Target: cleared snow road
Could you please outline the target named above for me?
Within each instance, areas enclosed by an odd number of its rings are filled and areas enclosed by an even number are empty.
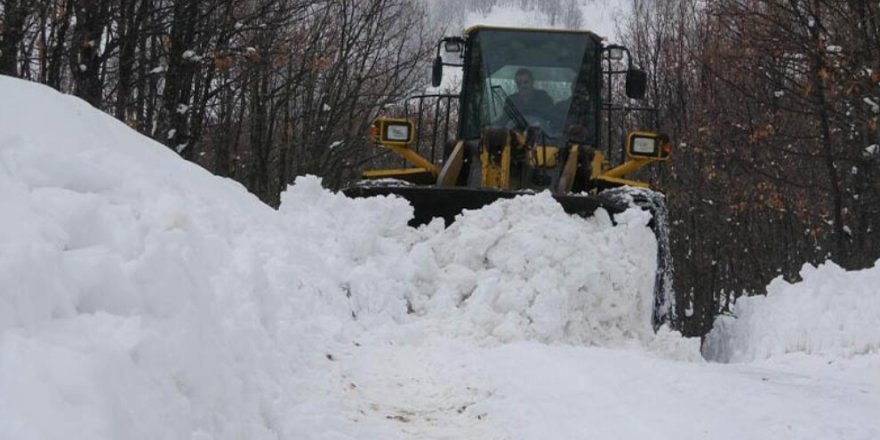
[[[336,358],[337,385],[348,398],[348,417],[357,422],[387,424],[403,439],[516,439],[525,440],[597,438],[616,439],[880,439],[880,357],[855,363],[796,356],[757,364],[722,364],[668,360],[641,352],[587,347],[555,346],[525,342],[487,348],[444,339],[424,345],[390,345],[382,347],[354,347]]]

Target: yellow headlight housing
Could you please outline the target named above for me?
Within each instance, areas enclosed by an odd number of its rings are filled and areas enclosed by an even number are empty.
[[[627,137],[626,146],[627,156],[632,159],[644,159],[665,160],[671,155],[671,147],[668,135],[651,132],[630,132]]]

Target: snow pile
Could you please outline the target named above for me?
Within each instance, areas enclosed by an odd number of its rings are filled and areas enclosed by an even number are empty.
[[[410,299],[416,313],[440,315],[472,325],[472,329],[457,328],[456,331],[470,332],[475,339],[486,337],[502,342],[524,339],[533,339],[544,342],[566,342],[590,344],[614,343],[626,339],[654,337],[651,325],[654,273],[656,266],[656,240],[647,225],[651,215],[636,208],[617,216],[618,226],[614,228],[607,213],[603,209],[587,220],[567,215],[547,192],[533,196],[501,201],[483,209],[464,213],[452,226],[414,248],[412,256],[424,279]]]
[[[805,264],[800,273],[802,282],[791,284],[778,277],[767,287],[767,296],[742,297],[738,300],[734,309],[735,317],[723,316],[716,319],[713,330],[706,338],[704,352],[707,359],[724,362],[745,362],[791,353],[802,353],[845,358],[880,352],[880,266],[858,271],[848,272],[829,262],[817,267]]]
[[[344,287],[348,301],[345,309],[363,325],[372,328],[388,322],[399,323],[414,319],[431,328],[431,333],[464,338],[487,344],[526,340],[546,342],[618,346],[636,342],[652,344],[655,338],[651,325],[657,249],[655,237],[647,225],[651,215],[637,208],[618,215],[616,227],[603,209],[588,219],[570,216],[546,193],[503,200],[479,210],[467,211],[445,230],[440,219],[418,230],[405,227],[413,209],[398,199],[352,200],[322,189],[317,178],[300,178],[283,196],[280,210],[297,242],[323,250],[330,266],[346,269],[333,276],[335,283]]]
[[[314,281],[322,275],[303,271],[300,285],[273,284],[265,267],[275,262],[264,255],[277,249],[258,245],[283,234],[275,213],[234,182],[214,177],[82,102],[37,85],[0,76],[0,90],[6,100],[20,104],[0,106],[0,328],[0,439],[49,439],[278,438],[316,438],[336,432],[371,432],[339,416],[339,402],[326,395],[319,372],[324,361],[322,349],[332,343],[326,320],[295,321],[284,314],[291,309],[305,313],[327,303],[318,296],[336,289]],[[319,262],[321,257],[286,240],[282,246],[299,260]]]
[[[312,279],[312,283],[325,285],[320,296],[323,303],[321,310],[290,311],[297,317],[306,318],[319,314],[333,317],[340,331],[348,324],[354,325],[353,334],[361,333],[363,329],[389,323],[398,323],[407,320],[407,308],[405,294],[409,287],[411,265],[406,258],[412,244],[422,236],[407,225],[412,215],[412,208],[405,200],[392,197],[379,197],[367,199],[351,199],[324,189],[318,177],[299,177],[281,196],[280,219],[284,226],[283,237],[267,237],[266,243],[258,244],[266,250],[296,242],[296,248],[264,251],[270,260],[277,260],[269,267],[272,285],[301,285],[304,278]],[[306,254],[301,253],[303,249],[311,251]]]

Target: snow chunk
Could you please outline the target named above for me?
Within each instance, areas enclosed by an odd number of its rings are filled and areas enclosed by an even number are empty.
[[[188,61],[195,62],[201,61],[204,57],[200,55],[198,55],[195,51],[191,50],[186,50],[182,55],[183,59]]]
[[[872,112],[876,113],[880,113],[880,104],[868,97],[866,97],[862,100],[871,107]]]

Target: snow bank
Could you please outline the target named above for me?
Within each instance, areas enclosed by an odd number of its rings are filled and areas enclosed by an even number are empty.
[[[647,226],[650,215],[636,208],[616,217],[616,227],[604,210],[589,219],[570,216],[546,193],[503,200],[479,210],[466,211],[446,230],[440,220],[417,230],[405,226],[413,210],[401,200],[392,198],[363,200],[352,200],[322,189],[317,178],[301,178],[283,195],[280,212],[292,231],[303,231],[298,243],[315,242],[333,267],[344,268],[334,281],[344,287],[348,300],[345,308],[359,323],[373,329],[386,323],[417,321],[429,333],[470,339],[485,345],[521,340],[613,346],[639,342],[649,344],[656,338],[651,326],[657,248],[655,236]],[[374,204],[373,208],[363,209],[364,204]]]
[[[294,309],[301,314],[333,304],[319,297],[343,291],[322,281],[320,272],[303,272],[299,285],[275,284],[270,277],[278,259],[266,257],[282,248],[297,258],[283,264],[292,266],[298,261],[321,262],[321,256],[284,239],[276,214],[234,182],[212,176],[77,99],[64,96],[48,88],[0,76],[0,92],[8,104],[0,107],[0,322],[0,439],[109,439],[344,438],[341,433],[369,432],[338,415],[338,403],[321,388],[320,370],[325,361],[320,347],[332,344],[326,320],[297,321],[284,313]],[[262,246],[273,237],[283,237],[274,247]]]
[[[723,362],[746,362],[791,353],[802,353],[847,358],[872,353],[880,353],[880,266],[858,271],[848,272],[833,263],[829,262],[817,267],[805,265],[800,272],[801,282],[791,284],[778,277],[767,286],[767,296],[742,297],[735,303],[734,317],[724,316],[718,317],[710,334],[705,338],[704,353],[707,359]]]
[[[490,338],[502,342],[525,339],[553,342],[600,344],[632,338],[653,336],[651,325],[654,273],[656,266],[656,240],[647,225],[650,216],[637,208],[618,216],[618,226],[614,228],[605,210],[586,220],[567,215],[547,192],[533,196],[501,201],[481,210],[464,213],[451,227],[415,247],[412,255],[424,280],[409,298],[416,313],[441,316],[466,323],[473,328],[454,327],[455,331],[468,333],[475,339]]]

